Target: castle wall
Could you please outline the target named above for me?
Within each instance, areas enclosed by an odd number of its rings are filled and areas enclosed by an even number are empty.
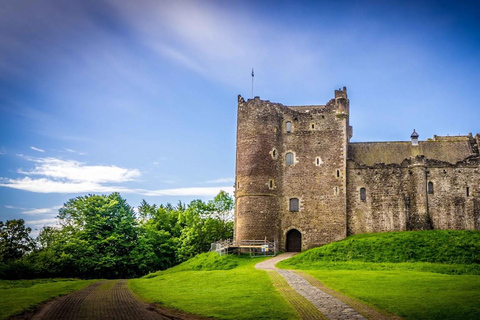
[[[480,135],[437,137],[414,144],[408,141],[390,142],[348,143],[353,131],[349,124],[349,104],[346,88],[335,91],[335,97],[325,105],[290,107],[257,98],[246,101],[239,95],[238,102],[236,172],[235,191],[235,237],[236,241],[265,239],[278,242],[280,250],[287,250],[288,232],[294,229],[300,232],[302,240],[302,250],[336,241],[353,234],[394,231],[436,229],[459,229],[480,230],[480,160],[479,155]],[[299,210],[292,210],[289,203],[291,199],[299,199]],[[286,163],[287,154],[293,154],[293,163]],[[364,200],[360,195],[362,188],[366,191]],[[429,193],[429,183],[434,188]]]
[[[280,163],[274,158],[278,158],[278,151],[275,152],[276,156],[271,153],[276,145],[277,138],[280,134],[277,129],[282,120],[277,111],[278,105],[266,103],[258,99],[253,99],[246,102],[239,96],[237,127],[237,142],[235,196],[236,200],[235,225],[235,237],[237,241],[244,240],[261,240],[266,238],[271,241],[279,239],[279,227],[280,219],[278,203],[279,191],[281,184],[281,176]]]
[[[474,164],[467,164],[463,162],[454,166],[448,166],[437,164],[433,167],[429,167],[428,181],[433,182],[433,194],[428,194],[429,211],[431,216],[434,229],[480,230],[479,222],[480,210],[480,183],[479,166]]]
[[[480,181],[478,160],[471,162],[460,162],[455,165],[433,160],[426,160],[423,156],[403,161],[401,165],[393,164],[377,164],[373,166],[360,165],[352,161],[348,161],[348,197],[347,204],[348,234],[411,230],[438,229],[480,230],[479,226],[480,198],[479,181]],[[366,189],[367,198],[362,202],[359,194],[362,187]],[[433,194],[428,193],[428,182],[433,182]],[[467,187],[469,188],[467,197]]]
[[[345,180],[346,166],[345,158],[346,154],[346,139],[348,123],[346,117],[337,116],[337,108],[333,100],[325,106],[299,111],[294,107],[284,110],[284,122],[291,121],[293,125],[292,133],[284,133],[280,148],[283,156],[287,152],[295,152],[295,165],[286,165],[284,160],[282,164],[284,173],[281,203],[282,213],[282,238],[281,243],[282,249],[286,242],[286,233],[292,229],[298,229],[302,234],[302,245],[303,249],[321,245],[344,238],[346,234],[346,184]],[[300,202],[300,210],[296,212],[289,212],[289,198],[298,198]]]

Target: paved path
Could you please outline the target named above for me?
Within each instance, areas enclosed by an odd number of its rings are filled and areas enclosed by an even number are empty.
[[[342,320],[353,319],[367,319],[349,306],[340,300],[328,294],[316,287],[312,285],[305,279],[292,271],[279,269],[275,267],[275,264],[290,257],[296,253],[285,253],[271,259],[261,262],[256,265],[256,269],[269,270],[273,270],[282,275],[290,286],[309,301],[325,315],[329,319],[338,319]]]
[[[132,293],[127,286],[126,280],[108,280],[95,283],[84,289],[70,294],[55,300],[49,303],[33,315],[31,319],[40,320],[81,320],[133,320],[200,319],[202,318],[194,315],[184,314],[167,309],[159,309],[139,301]]]

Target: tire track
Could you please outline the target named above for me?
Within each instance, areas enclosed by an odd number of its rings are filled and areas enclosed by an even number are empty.
[[[107,280],[95,283],[84,289],[52,301],[46,304],[43,308],[33,315],[32,320],[57,320],[61,319],[76,320],[155,320],[161,319],[168,320],[205,319],[201,317],[161,307],[157,308],[139,301],[128,288],[126,280]]]

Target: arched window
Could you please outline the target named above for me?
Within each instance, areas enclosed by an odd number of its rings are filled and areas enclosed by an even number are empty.
[[[360,188],[360,200],[362,201],[366,201],[366,189],[364,188]]]
[[[292,123],[289,121],[288,120],[285,124],[285,128],[287,133],[291,133],[292,129]]]
[[[434,194],[434,189],[433,182],[428,182],[428,194]]]
[[[298,212],[299,210],[299,199],[297,198],[291,198],[289,201],[289,211],[294,212]]]
[[[286,165],[293,165],[294,163],[294,154],[290,152],[286,154]]]

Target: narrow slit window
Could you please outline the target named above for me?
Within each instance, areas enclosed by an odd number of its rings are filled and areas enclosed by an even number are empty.
[[[273,150],[272,153],[273,157],[276,157],[276,150]]]
[[[338,170],[336,170],[336,177],[339,178],[340,176],[340,171]]]
[[[366,189],[364,188],[360,188],[360,200],[362,201],[366,201]]]
[[[470,196],[469,187],[466,187],[466,196],[469,197]]]
[[[269,189],[273,189],[274,187],[274,181],[275,180],[271,179],[269,181]]]
[[[285,124],[285,128],[287,133],[291,133],[292,129],[292,123],[289,121],[288,120]]]
[[[311,124],[311,129],[314,130],[315,128],[315,124]]]
[[[320,160],[317,156],[316,160],[316,164],[319,165],[320,164]]]
[[[429,182],[428,185],[428,194],[434,194],[434,189],[433,182]]]
[[[299,210],[299,199],[297,198],[291,198],[289,201],[289,211],[294,212],[298,212]]]
[[[294,154],[290,152],[286,154],[286,165],[293,165],[294,163]]]

